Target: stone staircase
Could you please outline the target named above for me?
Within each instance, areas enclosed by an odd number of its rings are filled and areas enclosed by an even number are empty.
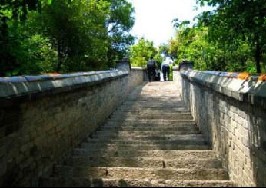
[[[220,160],[216,157],[215,153],[196,126],[190,113],[186,108],[181,100],[179,91],[174,82],[149,82],[135,89],[124,103],[113,113],[105,124],[78,147],[73,152],[70,157],[60,164],[55,165],[53,173],[50,177],[41,177],[39,183],[40,187],[60,187],[65,186],[74,187],[111,187],[115,186],[126,187],[193,187],[230,187],[235,185],[229,180],[227,171],[223,168]]]

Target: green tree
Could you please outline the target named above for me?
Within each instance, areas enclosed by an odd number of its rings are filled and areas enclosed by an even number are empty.
[[[118,60],[123,58],[123,57],[128,55],[130,46],[133,45],[135,39],[129,32],[132,28],[135,22],[135,17],[134,19],[133,14],[135,11],[131,3],[130,3],[125,0],[110,0],[111,3],[110,12],[109,18],[107,19],[108,35],[109,38],[108,43],[108,62],[109,66],[113,66],[113,64],[114,60]]]
[[[220,36],[211,38],[221,43],[222,40],[225,48],[232,45],[230,45],[232,41],[236,41],[235,45],[239,47],[245,43],[250,47],[255,62],[256,68],[257,73],[261,73],[261,67],[264,66],[263,61],[263,54],[265,53],[266,33],[264,32],[266,28],[266,22],[265,18],[266,14],[266,5],[264,0],[233,0],[229,1],[225,0],[198,0],[198,2],[202,4],[207,3],[212,6],[216,6],[218,8],[211,14],[205,14],[202,19],[209,28],[210,35],[218,35]]]
[[[58,53],[58,62],[56,70],[65,72],[87,70],[92,67],[101,66],[97,63],[101,62],[95,57],[105,57],[106,50],[104,50],[98,46],[94,46],[99,40],[104,44],[103,40],[106,39],[106,29],[104,23],[106,16],[105,12],[108,8],[108,4],[103,1],[96,2],[95,0],[90,1],[84,0],[76,1],[62,0],[52,1],[52,4],[42,4],[42,14],[39,14],[36,20],[41,21],[42,26],[39,31],[52,40],[54,48],[56,48]]]
[[[54,56],[56,55],[50,46],[50,41],[46,38],[40,35],[35,35],[35,32],[31,33],[32,29],[29,25],[31,24],[32,19],[30,18],[30,14],[37,10],[39,2],[34,0],[11,0],[7,1],[0,1],[0,46],[1,46],[0,51],[0,76],[9,76],[21,74],[28,73],[36,74],[45,71],[51,71],[53,66],[54,61]],[[35,62],[36,58],[39,61]]]
[[[128,33],[134,23],[133,12],[134,10],[131,4],[124,0],[81,0],[77,1],[73,0],[10,0],[8,1],[1,1],[0,6],[0,42],[1,48],[0,52],[1,60],[0,75],[13,75],[29,73],[41,73],[46,71],[69,72],[78,71],[99,70],[106,69],[112,66],[114,61],[122,57],[127,51],[134,38]],[[57,56],[56,64],[54,56]],[[33,60],[29,64],[28,59]]]
[[[153,42],[147,40],[143,38],[141,38],[138,42],[138,43],[132,46],[131,45],[130,52],[130,61],[132,66],[141,67],[145,67],[147,62],[151,56],[155,57],[154,59],[158,61],[158,52],[156,48],[154,47]]]
[[[54,45],[58,48],[58,66],[57,70],[60,71],[62,67],[67,71],[81,71],[96,69],[105,69],[112,66],[114,61],[121,57],[127,50],[133,40],[132,36],[128,34],[134,23],[132,16],[133,10],[132,5],[123,0],[116,1],[112,0],[83,0],[77,1],[59,0],[57,1],[53,1],[51,5],[44,6],[44,13],[41,15],[44,25],[49,27],[45,29],[46,34],[55,41]]]

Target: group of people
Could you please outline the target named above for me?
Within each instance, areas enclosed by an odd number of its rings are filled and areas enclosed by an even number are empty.
[[[147,68],[148,78],[149,82],[154,81],[152,80],[159,81],[161,80],[160,71],[161,69],[161,71],[163,75],[163,81],[169,81],[170,79],[170,67],[173,62],[170,57],[166,57],[162,63],[160,68],[160,70],[155,60],[154,60],[152,56],[148,61],[147,64]]]

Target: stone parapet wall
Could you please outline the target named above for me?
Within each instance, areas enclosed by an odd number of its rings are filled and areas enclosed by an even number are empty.
[[[98,128],[124,100],[132,88],[142,83],[143,79],[143,69],[132,69],[131,71],[121,70],[106,71],[79,73],[64,75],[52,75],[30,76],[6,78],[0,78],[0,180],[0,186],[37,186],[39,176],[49,175],[55,162],[59,162],[62,158],[70,153],[72,149]]]
[[[107,79],[111,79],[122,75],[126,75],[129,73],[126,71],[113,70],[115,71],[104,71],[94,72],[96,71],[70,74],[51,74],[35,76],[28,76],[6,77],[0,77],[0,95],[1,99],[5,99],[15,97],[28,96],[36,94],[44,93],[48,91],[54,92],[60,90],[59,93],[63,90],[68,91],[66,90],[71,90],[75,87],[82,87],[82,84],[95,83],[99,81],[100,82]]]
[[[130,79],[129,84],[129,88],[131,89],[138,85],[144,81],[145,81],[146,73],[146,72],[143,68],[137,67],[132,67],[131,70],[131,74],[129,78]]]
[[[182,97],[191,110],[197,124],[202,131],[212,144],[213,149],[217,151],[217,155],[222,159],[224,166],[228,169],[230,177],[239,186],[266,186],[266,109],[266,83],[257,79],[244,79],[237,77],[225,76],[217,74],[213,74],[213,72],[187,71],[181,72],[182,82]]]

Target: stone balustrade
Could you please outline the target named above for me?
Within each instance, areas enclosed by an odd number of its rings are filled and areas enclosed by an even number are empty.
[[[72,149],[97,129],[124,100],[133,87],[143,83],[143,70],[136,68],[129,70],[123,68],[106,71],[89,72],[69,74],[51,74],[36,76],[27,76],[0,78],[0,180],[0,186],[37,186],[38,181],[38,177],[50,174],[53,164],[63,159],[62,156],[68,155]]]
[[[36,76],[27,76],[0,78],[0,186],[30,186],[37,186],[38,177],[50,174],[54,163],[63,160],[61,156],[67,156],[71,151],[75,147],[96,130],[112,113],[121,104],[132,89],[143,82],[147,78],[142,68],[129,67],[122,63],[121,68],[108,71],[85,72],[70,74],[51,74]],[[224,167],[228,169],[230,177],[238,186],[266,186],[266,93],[266,83],[259,77],[251,77],[244,74],[230,73],[211,71],[202,72],[198,71],[185,71],[181,72],[174,70],[174,81],[182,90],[182,98],[190,110],[201,131],[210,142],[223,162]]]
[[[191,110],[196,121],[201,130],[210,141],[219,156],[222,160],[224,165],[228,170],[231,179],[235,181],[238,186],[266,186],[266,114],[266,82],[255,77],[246,76],[242,74],[233,74],[211,71],[185,71],[181,72],[182,82],[182,97]]]

